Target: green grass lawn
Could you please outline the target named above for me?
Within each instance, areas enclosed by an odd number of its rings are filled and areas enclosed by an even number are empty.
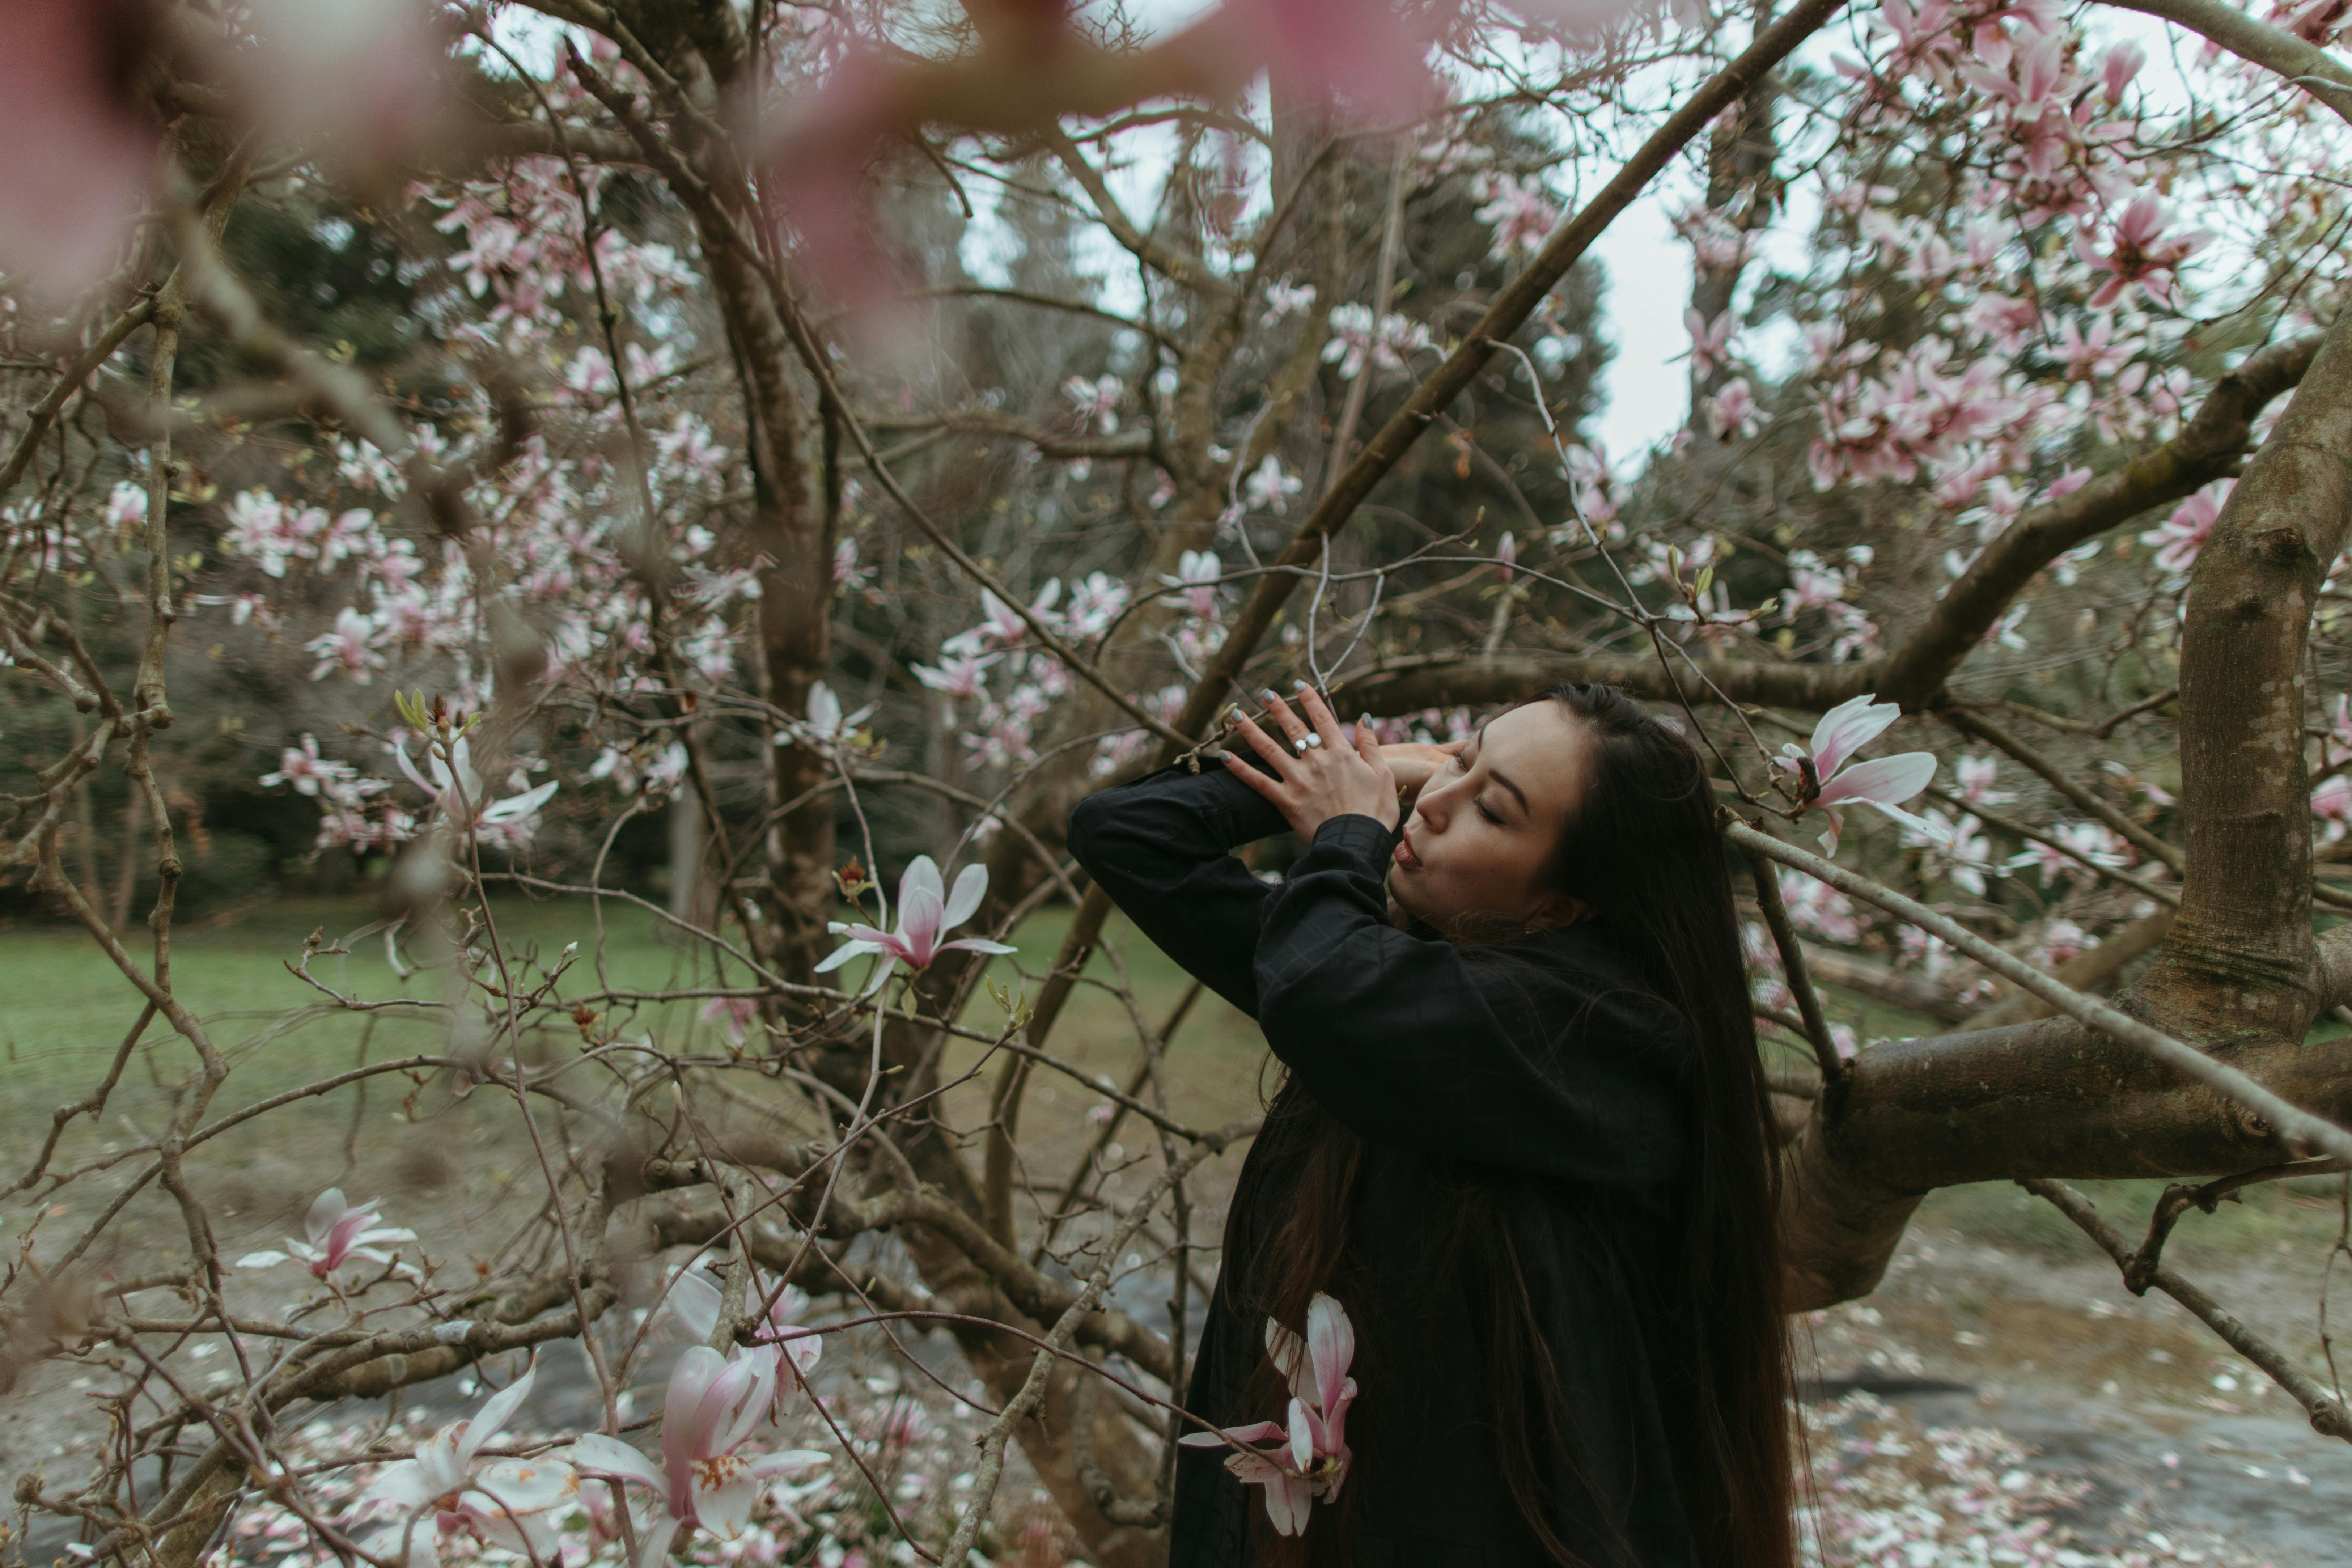
[[[370,1061],[443,1050],[446,1035],[436,1015],[403,1006],[362,1015],[341,1009],[290,971],[309,933],[323,929],[332,947],[374,922],[366,901],[288,899],[257,906],[233,922],[190,925],[173,939],[174,989],[233,1066],[207,1119]],[[511,1109],[493,1096],[457,1104],[440,1082],[414,1094],[406,1079],[386,1077],[274,1110],[205,1151],[191,1171],[230,1193],[228,1206],[286,1220],[340,1172],[358,1185],[445,1187],[453,1167],[465,1178],[454,1190],[481,1200],[512,1175],[520,1155]],[[70,928],[18,924],[0,935],[0,1057],[10,1092],[0,1098],[0,1147],[14,1175],[50,1129],[52,1110],[90,1092],[142,1011],[142,997],[87,936]],[[509,891],[491,905],[505,950],[550,962],[571,941],[583,950],[557,990],[565,998],[602,990],[652,992],[711,984],[709,962],[647,910],[607,903],[598,979],[596,919],[585,900],[532,901]],[[1218,998],[1204,994],[1179,1029],[1169,1060],[1172,1113],[1212,1127],[1255,1112],[1265,1046],[1252,1022]],[[154,1135],[196,1074],[196,1053],[161,1019],[150,1024],[99,1122],[75,1118],[62,1152],[85,1160]],[[1126,1083],[1140,1058],[1109,953],[1098,947],[1048,1047],[1087,1074]],[[1088,1084],[1044,1069],[1034,1078],[1020,1132],[1027,1175],[1056,1188],[1093,1132],[1085,1112],[1103,1098]],[[398,978],[380,933],[351,940],[349,952],[314,957],[309,972],[325,986],[365,1002],[437,996],[431,973]],[[1105,936],[1123,955],[1140,1013],[1160,1029],[1189,979],[1117,915]],[[991,978],[1034,999],[1066,933],[1070,910],[1052,907],[1034,915],[1011,937],[1020,951],[991,961]],[[708,1049],[719,1037],[692,1004],[624,1004],[625,1031]],[[946,1095],[949,1123],[977,1131],[986,1121],[992,1068]],[[963,1015],[971,1027],[997,1031],[1004,1015],[981,988]],[[946,1058],[950,1078],[964,1073],[979,1058],[978,1043],[953,1041]],[[110,1186],[104,1176],[61,1194],[72,1210],[89,1207]],[[1149,1141],[1130,1123],[1121,1140],[1139,1152]]]
[[[191,926],[173,939],[176,994],[201,1017],[235,1068],[215,1115],[370,1060],[441,1049],[444,1033],[431,1016],[401,1008],[364,1016],[338,1009],[289,971],[309,932],[323,928],[331,943],[373,922],[364,901],[288,899],[261,905],[231,923]],[[47,1132],[52,1110],[89,1091],[142,1009],[139,996],[89,939],[72,929],[20,924],[0,931],[0,1055],[9,1092],[0,1098],[0,1145],[14,1173]],[[376,1079],[368,1102],[350,1089],[272,1111],[205,1158],[214,1175],[279,1173],[264,1185],[287,1191],[259,1206],[285,1214],[314,1182],[284,1174],[290,1163],[316,1168],[320,1150],[389,1141],[416,1170],[428,1172],[486,1146],[502,1151],[488,1170],[503,1180],[513,1164],[511,1118],[427,1098],[414,1119],[388,1116],[409,1087],[401,1079]],[[1204,1128],[1254,1114],[1276,1076],[1254,1024],[1213,994],[1202,995],[1177,1032],[1167,1059],[1171,1113]],[[100,1123],[77,1119],[66,1152],[83,1158],[159,1129],[194,1071],[194,1053],[161,1020],[150,1025]],[[1126,1083],[1140,1059],[1109,954],[1098,948],[1048,1046],[1083,1073]],[[2020,1249],[2074,1257],[2088,1244],[2056,1212],[2011,1185],[1996,1182],[1933,1194],[1922,1216]],[[1103,1099],[1090,1084],[1040,1068],[1023,1108],[1022,1173],[1033,1185],[1056,1191],[1094,1132],[1085,1114]],[[604,981],[616,990],[654,991],[709,982],[707,963],[646,910],[607,904],[602,951]],[[2245,1254],[2310,1229],[2329,1195],[2307,1182],[2250,1191],[2243,1207],[2184,1221],[2180,1238],[2190,1253]],[[568,997],[595,989],[596,921],[584,900],[533,901],[507,892],[492,905],[509,951],[551,957],[568,942],[582,943],[582,959],[560,989]],[[378,934],[310,964],[322,984],[365,1000],[434,996],[430,975],[397,979]],[[1184,991],[1188,978],[1118,915],[1105,933],[1124,957],[1139,1012],[1157,1030]],[[1046,908],[1013,935],[1019,952],[992,961],[991,977],[1034,998],[1067,929],[1068,909]],[[711,1037],[691,1003],[641,1007],[628,1026],[674,1043]],[[946,1121],[978,1137],[998,1065],[992,1064],[946,1094]],[[2142,1223],[2161,1182],[2084,1184],[2127,1231]],[[1835,995],[1830,1005],[1872,1036],[1927,1033],[1931,1023]],[[961,1021],[993,1033],[1003,1016],[984,990],[976,990]],[[1140,1155],[1156,1141],[1132,1119],[1121,1130],[1119,1157]],[[954,1040],[945,1057],[950,1079],[968,1072],[982,1047]]]

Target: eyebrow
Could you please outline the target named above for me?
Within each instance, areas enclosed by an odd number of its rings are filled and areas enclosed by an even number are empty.
[[[1532,813],[1523,791],[1508,778],[1498,771],[1490,769],[1490,777],[1511,792],[1517,799],[1523,812]],[[1476,737],[1479,747],[1483,751],[1486,726],[1481,725]]]

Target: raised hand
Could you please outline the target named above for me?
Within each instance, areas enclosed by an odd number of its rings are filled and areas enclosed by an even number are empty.
[[[1309,840],[1322,823],[1337,816],[1363,814],[1393,829],[1401,818],[1400,781],[1365,722],[1357,724],[1352,745],[1320,694],[1300,681],[1295,684],[1303,719],[1269,688],[1263,692],[1283,737],[1278,741],[1245,714],[1237,717],[1241,731],[1250,745],[1274,767],[1279,777],[1272,780],[1232,753],[1225,754],[1225,765],[1247,784],[1275,804],[1296,832]]]

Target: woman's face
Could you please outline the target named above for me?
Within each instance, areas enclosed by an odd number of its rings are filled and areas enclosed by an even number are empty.
[[[1391,895],[1404,910],[1445,932],[1465,915],[1492,916],[1532,925],[1557,924],[1578,914],[1541,881],[1566,820],[1585,785],[1587,738],[1582,724],[1564,704],[1546,700],[1515,708],[1490,721],[1450,763],[1442,764],[1420,791],[1386,882]]]

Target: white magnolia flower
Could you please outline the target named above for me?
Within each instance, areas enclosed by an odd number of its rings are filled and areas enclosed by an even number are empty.
[[[553,1458],[499,1459],[475,1468],[475,1455],[499,1432],[528,1396],[535,1367],[487,1402],[476,1417],[446,1425],[417,1447],[414,1458],[389,1467],[362,1492],[361,1500],[394,1502],[404,1510],[400,1521],[365,1543],[370,1554],[406,1563],[406,1568],[436,1568],[441,1537],[463,1532],[546,1564],[562,1561],[554,1515],[576,1503],[579,1479],[570,1465]]]
[[[390,1255],[376,1248],[378,1243],[416,1239],[412,1229],[375,1226],[381,1199],[354,1205],[347,1203],[340,1187],[327,1189],[317,1197],[306,1217],[307,1242],[288,1237],[284,1250],[258,1250],[236,1259],[236,1268],[268,1267],[291,1260],[302,1261],[315,1277],[326,1278],[351,1257],[379,1262],[392,1262]]]

